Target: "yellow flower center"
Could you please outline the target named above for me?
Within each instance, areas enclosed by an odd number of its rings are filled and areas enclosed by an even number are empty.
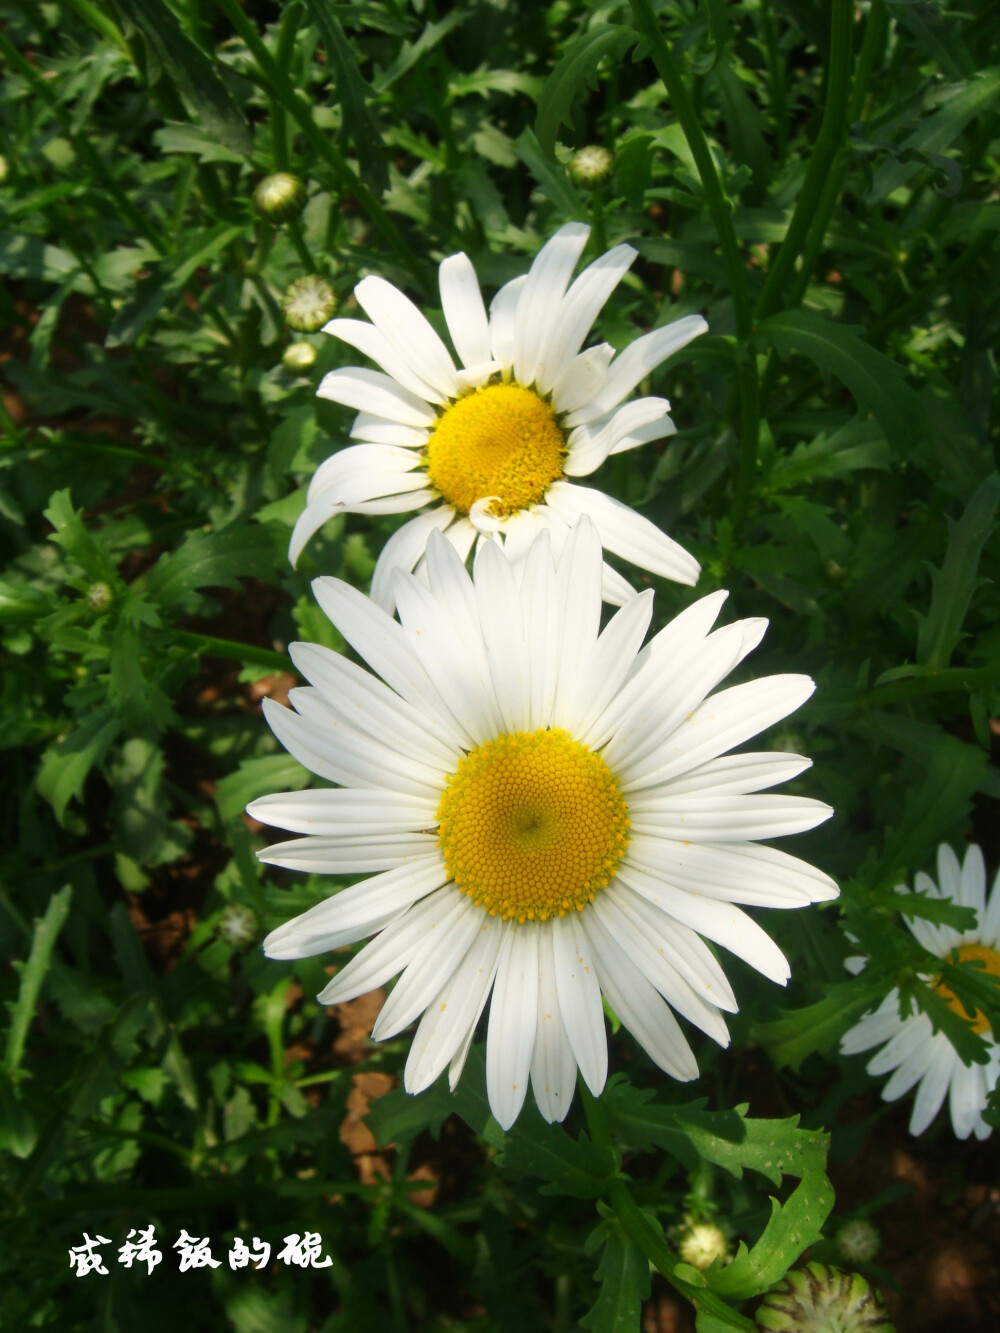
[[[563,729],[505,734],[476,748],[462,759],[438,806],[439,842],[449,875],[459,889],[491,915],[522,922],[582,910],[613,877],[628,844],[629,819],[626,803],[608,766],[585,745],[573,740]]]
[[[1000,953],[987,946],[973,943],[963,945],[952,951],[951,961],[980,963],[987,974],[1000,978]],[[934,987],[936,993],[946,1000],[954,1012],[971,1023],[975,1033],[982,1034],[990,1030],[990,1024],[982,1010],[977,1010],[973,1019],[969,1019],[966,1009],[951,989],[943,982],[938,982]]]
[[[477,501],[494,495],[499,500],[494,506],[497,516],[508,515],[540,500],[549,485],[561,475],[567,445],[553,408],[533,391],[515,383],[485,386],[461,398],[445,410],[433,430],[427,445],[427,471],[429,480],[458,511],[466,515]]]

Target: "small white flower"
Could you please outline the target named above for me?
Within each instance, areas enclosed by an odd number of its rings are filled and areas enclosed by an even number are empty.
[[[267,863],[315,873],[370,875],[269,934],[264,949],[273,959],[311,956],[375,935],[320,994],[321,1003],[345,1002],[400,976],[374,1027],[374,1039],[391,1038],[420,1018],[403,1077],[408,1092],[421,1092],[449,1065],[454,1088],[488,998],[487,1079],[490,1108],[505,1129],[518,1117],[530,1079],[540,1111],[549,1122],[563,1119],[573,1096],[577,1067],[595,1095],[604,1088],[608,1058],[601,993],[658,1066],[682,1081],[697,1077],[697,1065],[673,1009],[725,1046],[729,1036],[720,1010],[736,1011],[734,992],[704,937],[725,947],[780,985],[790,976],[786,958],[738,904],[793,908],[837,896],[836,886],[822,871],[757,841],[812,828],[832,812],[815,799],[756,793],[799,775],[811,761],[784,753],[726,753],[800,706],[815,688],[805,675],[778,675],[710,693],[761,640],[767,621],[747,619],[710,633],[727,593],[700,599],[641,647],[653,610],[650,590],[629,601],[600,633],[602,553],[595,527],[585,518],[571,532],[556,563],[547,532],[538,536],[518,569],[493,541],[480,547],[471,579],[453,545],[434,532],[427,546],[427,582],[398,569],[392,578],[399,623],[348,584],[326,577],[313,584],[319,603],[346,640],[383,680],[322,646],[292,644],[291,659],[312,686],[291,691],[292,710],[264,701],[267,719],[281,743],[307,768],[341,787],[267,796],[248,807],[254,818],[307,836],[262,851]]]
[[[657,396],[623,401],[651,371],[708,327],[700,316],[687,316],[638,338],[617,356],[608,343],[581,350],[594,319],[636,256],[630,245],[615,246],[570,281],[589,236],[589,227],[574,222],[561,228],[540,251],[527,274],[502,286],[486,312],[473,266],[463,252],[442,261],[439,282],[444,318],[462,369],[418,308],[388,281],[371,275],[356,286],[355,297],[372,322],[335,318],[324,328],[379,364],[381,371],[353,366],[332,371],[323,380],[317,394],[358,411],[350,437],[363,442],[332,455],[316,470],[288,555],[294,564],[309,538],[336,512],[387,514],[422,510],[391,537],[380,555],[372,580],[372,597],[392,611],[392,567],[419,571],[430,532],[441,529],[464,560],[481,536],[500,533],[513,560],[522,559],[539,529],[548,529],[557,558],[572,523],[583,513],[593,518],[605,549],[654,574],[693,586],[700,572],[697,561],[646,519],[602,492],[574,483],[594,471],[610,456],[674,433],[667,400]],[[604,566],[604,598],[620,605],[635,593],[619,574]]]
[[[909,1128],[912,1135],[919,1135],[930,1125],[948,1095],[952,1124],[957,1138],[966,1139],[973,1132],[982,1141],[992,1132],[981,1115],[1000,1074],[1000,1044],[993,1039],[985,1016],[981,1012],[970,1018],[950,989],[932,975],[924,978],[989,1044],[989,1063],[964,1065],[943,1030],[935,1032],[928,1016],[921,1011],[902,1016],[898,988],[893,988],[876,1010],[866,1015],[842,1037],[841,1051],[849,1056],[886,1043],[866,1066],[874,1077],[893,1072],[882,1093],[885,1101],[894,1101],[918,1085]],[[937,854],[938,883],[922,871],[915,876],[914,890],[936,899],[947,899],[976,911],[977,925],[963,934],[950,926],[933,924],[921,918],[903,918],[923,948],[945,960],[977,962],[991,975],[1000,977],[1000,873],[995,879],[988,905],[986,901],[986,872],[981,848],[970,845],[962,866],[951,847],[942,843]],[[861,971],[866,959],[847,960],[852,971]]]

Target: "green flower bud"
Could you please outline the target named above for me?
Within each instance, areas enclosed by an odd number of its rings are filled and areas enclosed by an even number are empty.
[[[576,184],[593,189],[605,183],[610,176],[614,163],[614,156],[608,149],[597,145],[590,145],[576,152],[570,163],[569,168],[570,177]]]
[[[223,910],[218,921],[218,932],[224,941],[234,947],[239,947],[252,943],[256,937],[258,928],[256,915],[249,907],[237,902],[231,902]]]
[[[306,373],[313,365],[316,359],[316,351],[312,344],[301,340],[289,344],[284,350],[282,359],[285,369],[291,373],[299,375]]]
[[[881,1241],[879,1231],[872,1222],[863,1218],[856,1218],[844,1222],[836,1233],[835,1242],[843,1258],[851,1264],[865,1263],[874,1259],[879,1252]]]
[[[302,211],[306,202],[306,191],[303,183],[298,177],[286,172],[280,172],[266,177],[259,182],[253,193],[254,203],[262,216],[273,223],[278,224],[296,218]]]
[[[728,1257],[728,1243],[725,1235],[719,1227],[710,1223],[689,1224],[679,1244],[679,1254],[683,1261],[689,1265],[700,1270],[706,1269],[717,1259],[724,1263]]]
[[[895,1333],[880,1299],[861,1275],[847,1273],[813,1262],[786,1275],[763,1299],[756,1313],[756,1321],[760,1327],[780,1333]]]
[[[287,324],[294,330],[301,332],[314,332],[320,329],[332,316],[337,306],[337,300],[333,291],[325,281],[315,275],[309,275],[293,282],[286,293],[283,302],[283,308]]]
[[[106,611],[110,606],[113,600],[113,592],[106,582],[96,582],[88,588],[86,596],[88,606],[93,612],[98,613]]]
[[[0,155],[0,186],[2,186],[7,180],[9,173],[9,169],[7,160],[4,156]]]

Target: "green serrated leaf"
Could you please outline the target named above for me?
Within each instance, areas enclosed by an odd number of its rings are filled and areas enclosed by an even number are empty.
[[[920,664],[938,668],[946,667],[961,637],[961,628],[977,585],[979,564],[983,548],[995,526],[995,517],[1000,495],[1000,474],[992,473],[975,491],[958,522],[948,520],[949,534],[946,555],[940,570],[931,567],[933,590],[930,608],[926,617],[921,619],[917,644],[917,659]]]
[[[580,1326],[596,1333],[634,1333],[639,1326],[642,1306],[650,1291],[649,1263],[643,1252],[627,1235],[616,1217],[606,1217],[590,1235],[586,1243],[586,1252],[591,1255],[600,1248],[601,1256],[595,1275],[601,1287],[594,1305],[580,1319]]]
[[[796,1010],[783,1011],[782,1017],[768,1022],[755,1024],[751,1030],[753,1039],[765,1049],[776,1065],[798,1070],[808,1055],[830,1051],[858,1015],[870,1006],[880,995],[881,987],[857,979],[826,986],[827,994],[819,1001]]]
[[[835,1193],[823,1171],[809,1171],[783,1206],[772,1198],[772,1215],[763,1234],[750,1251],[742,1241],[737,1255],[727,1267],[720,1268],[715,1265],[706,1272],[710,1287],[720,1295],[737,1300],[745,1300],[762,1293],[779,1281],[807,1247],[821,1239],[823,1226],[833,1207]]]
[[[62,822],[69,801],[81,796],[86,779],[94,765],[102,759],[119,733],[121,725],[110,706],[105,705],[95,710],[66,737],[53,743],[44,751],[37,777],[37,786],[41,795],[52,804],[57,819]]]
[[[600,62],[613,53],[619,59],[623,59],[627,50],[638,40],[638,34],[631,28],[620,25],[596,24],[567,45],[562,56],[544,82],[538,102],[538,113],[535,125],[537,141],[543,153],[552,158],[559,126],[570,123],[573,100],[585,83],[592,83]]]
[[[255,524],[250,527],[230,528],[220,532],[193,531],[176,551],[162,556],[147,576],[144,589],[149,598],[162,606],[188,603],[200,588],[214,586],[234,588],[239,586],[239,577],[262,576],[270,573],[274,566],[270,543],[263,539],[266,530]]]
[[[533,1104],[525,1106],[515,1124],[506,1134],[502,1161],[508,1169],[521,1171],[546,1181],[539,1192],[588,1199],[598,1198],[605,1190],[614,1170],[614,1164],[610,1156],[583,1136],[575,1140],[561,1125],[546,1124]]]
[[[286,791],[299,791],[312,780],[310,773],[290,755],[282,753],[243,760],[235,772],[229,774],[217,784],[215,799],[222,819],[226,824],[239,817],[249,802],[264,794]]]
[[[15,1078],[20,1069],[27,1033],[35,1011],[40,991],[49,967],[56,940],[69,912],[72,891],[68,884],[52,896],[42,917],[35,920],[31,947],[27,961],[19,967],[18,996],[10,1006],[10,1022],[4,1054],[3,1067],[9,1077]]]
[[[905,382],[905,371],[900,365],[865,342],[854,327],[840,324],[820,314],[801,310],[787,310],[764,320],[756,331],[769,341],[783,358],[797,353],[808,357],[824,372],[834,375],[849,389],[861,409],[878,420],[891,444],[900,451],[907,451],[923,431],[924,413],[919,397]]]
[[[582,218],[586,212],[573,185],[563,167],[545,155],[534,133],[530,128],[526,128],[515,142],[514,146],[519,158],[528,169],[542,191],[560,211],[570,217]]]

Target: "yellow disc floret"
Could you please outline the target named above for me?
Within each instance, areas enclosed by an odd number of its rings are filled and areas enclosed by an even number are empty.
[[[1000,954],[994,949],[984,945],[972,943],[962,945],[953,951],[950,961],[980,963],[987,974],[1000,978]],[[981,1035],[990,1029],[989,1021],[981,1010],[977,1010],[974,1018],[970,1019],[965,1008],[954,993],[942,980],[934,986],[935,991],[946,1000],[954,1012],[971,1023],[974,1032]]]
[[[515,383],[488,385],[462,397],[445,410],[433,430],[427,445],[427,471],[429,480],[458,511],[466,515],[479,499],[498,497],[493,507],[497,516],[505,516],[540,500],[549,485],[561,475],[567,444],[552,407],[534,391]]]
[[[615,874],[628,844],[629,813],[614,776],[600,757],[559,729],[505,734],[476,748],[463,758],[438,804],[439,842],[451,880],[490,915],[525,922],[583,909]]]

